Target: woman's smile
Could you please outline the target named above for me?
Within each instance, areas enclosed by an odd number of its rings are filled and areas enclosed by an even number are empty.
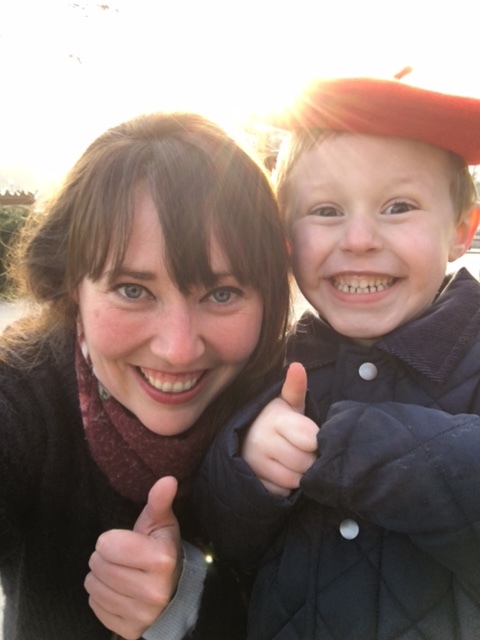
[[[126,407],[151,431],[164,435],[174,435],[188,430],[212,402],[237,376],[248,361],[258,342],[263,318],[263,305],[260,294],[250,286],[239,283],[214,236],[211,241],[211,266],[217,281],[214,286],[194,285],[187,293],[181,292],[169,274],[164,255],[164,236],[150,192],[144,187],[137,189],[132,233],[118,278],[113,284],[108,281],[109,264],[104,275],[99,281],[84,280],[78,290],[81,318],[87,349],[97,377],[113,397]]]
[[[159,405],[180,407],[200,402],[202,394],[209,398],[209,379],[211,376],[214,383],[215,381],[215,370],[206,370],[192,374],[180,374],[176,376],[169,375],[167,380],[164,375],[157,377],[147,376],[141,368],[134,369],[138,374],[139,383],[141,390],[149,397],[145,401],[151,400]]]
[[[196,385],[199,379],[204,375],[205,371],[192,372],[181,374],[168,374],[150,369],[146,369],[142,367],[138,367],[139,370],[150,385],[156,389],[166,393],[178,394],[189,390]]]

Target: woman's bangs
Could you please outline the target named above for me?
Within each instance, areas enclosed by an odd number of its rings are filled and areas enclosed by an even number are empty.
[[[116,278],[123,262],[131,233],[133,214],[133,205],[131,196],[129,193],[124,201],[120,195],[109,202],[103,202],[103,211],[99,212],[97,208],[91,211],[90,218],[94,217],[101,222],[95,225],[91,232],[91,238],[95,237],[95,243],[91,242],[90,257],[86,253],[87,267],[86,275],[93,280],[98,280],[108,267],[110,284]]]
[[[199,284],[210,286],[216,281],[210,266],[210,224],[212,215],[210,203],[211,186],[216,180],[211,169],[195,150],[189,153],[189,148],[180,148],[176,145],[169,145],[171,149],[162,149],[161,159],[149,167],[148,182],[160,221],[164,237],[166,261],[172,278],[182,292],[188,291],[192,286]]]

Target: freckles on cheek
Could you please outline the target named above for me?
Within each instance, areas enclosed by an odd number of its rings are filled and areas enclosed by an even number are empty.
[[[122,322],[118,318],[112,317],[111,313],[105,313],[100,310],[95,310],[90,317],[90,323],[87,322],[85,329],[86,336],[91,348],[104,355],[114,357],[115,354],[124,352],[135,337],[138,332],[138,327],[133,327],[131,323]]]
[[[261,323],[262,317],[258,318],[252,318],[246,322],[238,325],[227,334],[225,345],[225,353],[228,353],[231,360],[235,362],[241,362],[247,360],[256,348],[260,337],[261,329]]]

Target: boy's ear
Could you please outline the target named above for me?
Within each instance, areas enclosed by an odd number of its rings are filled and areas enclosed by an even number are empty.
[[[477,229],[480,223],[480,204],[472,209],[469,213],[463,216],[457,226],[455,238],[450,250],[449,257],[449,261],[452,262],[461,257],[470,247]]]

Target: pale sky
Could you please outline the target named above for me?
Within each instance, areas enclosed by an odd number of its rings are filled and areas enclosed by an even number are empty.
[[[261,112],[274,107],[312,76],[377,75],[390,77],[408,64],[415,68],[407,81],[436,90],[480,96],[480,0],[414,0],[171,0],[105,0],[110,10],[99,9],[100,2],[59,0],[0,0],[0,179],[8,179],[13,188],[40,190],[61,178],[91,140],[108,127],[143,111],[177,108],[199,111],[230,128],[249,112]]]

